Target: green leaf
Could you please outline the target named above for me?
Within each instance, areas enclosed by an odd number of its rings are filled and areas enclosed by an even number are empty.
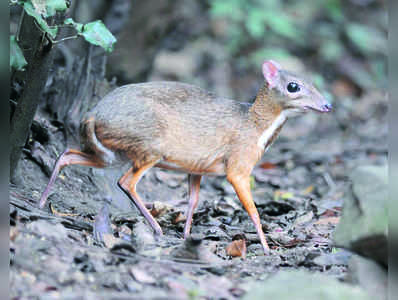
[[[45,17],[48,17],[53,16],[58,12],[62,12],[66,10],[67,8],[66,1],[64,0],[30,0],[37,13]],[[28,1],[23,1],[26,2],[30,2]]]
[[[355,45],[360,50],[366,54],[370,52],[374,53],[378,53],[385,54],[387,51],[387,39],[386,35],[382,32],[373,27],[365,25],[355,23],[351,23],[347,25],[347,35]]]
[[[46,0],[31,0],[31,2],[37,13],[41,15],[46,15],[47,12],[46,7]]]
[[[344,51],[344,49],[341,45],[340,41],[332,39],[330,39],[325,41],[322,45],[321,43],[319,50],[320,54],[325,61],[337,61],[342,55]]]
[[[87,41],[95,45],[101,46],[103,48],[110,53],[113,49],[113,46],[116,41],[116,39],[112,34],[100,20],[95,21],[84,25],[80,23],[76,22],[73,19],[69,18],[63,22],[68,25],[73,25],[79,35],[83,36]]]
[[[73,25],[77,32],[80,33],[82,32],[83,28],[83,24],[75,22],[72,18],[69,18],[64,21],[64,24],[69,25]]]
[[[49,34],[51,38],[55,38],[57,34],[58,28],[56,27],[50,27],[40,14],[38,13],[31,2],[32,1],[25,1],[27,2],[22,2],[22,4],[26,13],[34,18],[43,31]]]
[[[330,17],[336,22],[342,21],[344,18],[343,12],[342,5],[340,0],[327,0],[325,4],[327,10]]]
[[[266,29],[265,26],[262,12],[258,10],[255,10],[251,11],[245,23],[247,29],[250,35],[254,38],[261,38],[264,34]]]
[[[282,15],[275,17],[274,12],[267,12],[264,17],[268,26],[276,33],[284,37],[286,37],[294,40],[299,43],[301,39],[302,41],[302,37],[300,33],[297,28],[297,27],[294,26],[289,17]]]
[[[57,13],[55,12],[62,12],[66,11],[67,7],[66,2],[65,0],[46,0],[46,12],[47,10],[46,17],[53,16]]]
[[[10,68],[16,70],[24,70],[24,68],[27,64],[27,62],[20,47],[19,46],[14,35],[10,35]]]
[[[98,20],[84,25],[80,34],[89,42],[95,45],[101,46],[103,48],[108,52],[110,52],[113,50],[113,46],[116,41],[116,39],[112,34],[100,20]]]

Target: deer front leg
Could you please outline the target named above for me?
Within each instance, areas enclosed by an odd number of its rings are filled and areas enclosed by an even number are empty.
[[[186,239],[190,234],[191,226],[194,212],[198,204],[200,187],[201,175],[189,174],[188,173],[189,189],[189,203],[187,211],[187,217],[184,229],[184,239]]]
[[[248,213],[253,222],[259,237],[265,254],[267,255],[269,252],[269,247],[266,240],[263,232],[259,215],[256,207],[252,198],[250,187],[250,176],[236,176],[230,175],[226,177],[234,188],[239,199],[242,204]]]

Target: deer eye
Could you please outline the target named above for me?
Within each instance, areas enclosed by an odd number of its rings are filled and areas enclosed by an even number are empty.
[[[294,82],[290,82],[287,87],[288,92],[293,93],[297,92],[301,89],[300,88],[298,84]]]

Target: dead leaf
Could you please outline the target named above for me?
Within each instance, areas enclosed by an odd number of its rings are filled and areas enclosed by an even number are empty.
[[[57,216],[65,217],[66,216],[70,216],[75,217],[73,216],[78,216],[78,214],[69,213],[65,213],[59,212],[53,207],[51,203],[49,203],[49,206],[52,213],[53,214]]]
[[[338,224],[340,219],[340,217],[329,217],[325,218],[322,218],[315,222],[314,224],[323,224],[321,225],[330,224]]]
[[[152,284],[156,283],[156,279],[150,275],[146,272],[140,269],[134,268],[130,268],[129,272],[137,282],[145,284]]]
[[[173,220],[172,223],[175,224],[185,221],[186,219],[185,215],[181,212],[178,212],[176,216]]]
[[[273,169],[277,167],[276,165],[270,162],[265,162],[259,165],[259,167],[263,169]]]
[[[339,207],[335,207],[332,209],[327,209],[323,212],[321,216],[326,217],[335,217],[341,210],[341,208]]]
[[[152,206],[152,208],[150,211],[153,217],[160,217],[165,214],[173,211],[174,209],[171,205],[165,204],[161,202],[157,201],[155,201]]]
[[[309,222],[313,220],[314,215],[312,211],[309,212],[299,217],[294,221],[294,225],[296,226],[304,224]]]
[[[125,234],[126,235],[131,236],[132,232],[132,231],[128,226],[124,224],[125,225],[122,225],[119,229],[119,233]]]
[[[240,257],[245,258],[247,249],[246,248],[246,241],[243,239],[239,239],[241,240],[236,240],[231,242],[227,247],[226,249],[227,255],[231,256],[232,257]]]
[[[10,228],[9,236],[10,240],[10,241],[14,241],[17,236],[19,233],[18,229],[14,226]]]
[[[103,234],[102,235],[102,239],[104,243],[107,248],[112,248],[118,243],[120,239],[117,238],[112,235],[114,234],[105,233]]]
[[[307,195],[313,192],[314,188],[314,187],[315,186],[311,185],[307,187],[303,192],[304,195]]]

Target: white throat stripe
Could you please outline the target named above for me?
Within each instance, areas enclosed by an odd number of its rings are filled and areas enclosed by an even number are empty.
[[[284,110],[278,116],[267,129],[263,132],[258,140],[257,144],[259,148],[264,149],[270,139],[274,134],[278,128],[280,128],[287,119],[287,116]]]

